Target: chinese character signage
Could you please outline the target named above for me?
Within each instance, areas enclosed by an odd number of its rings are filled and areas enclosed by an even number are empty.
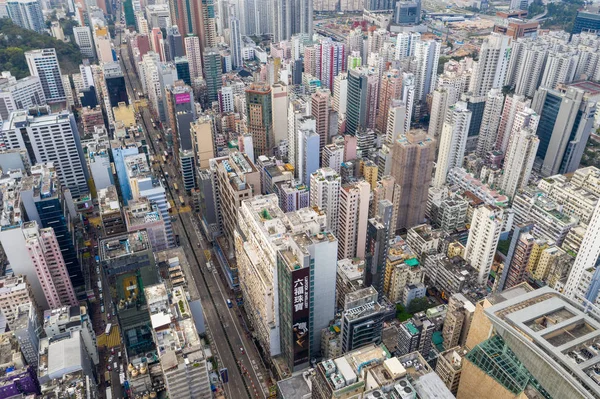
[[[295,366],[308,362],[309,358],[309,318],[310,314],[309,303],[309,268],[305,268],[297,270],[292,273],[292,283],[291,287],[292,293],[292,324],[294,363]]]

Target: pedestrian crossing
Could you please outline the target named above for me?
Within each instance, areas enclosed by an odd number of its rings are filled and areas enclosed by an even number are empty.
[[[104,333],[97,336],[97,346],[100,347],[106,346],[108,348],[117,347],[121,345],[121,340],[118,326],[113,326],[111,332],[108,336]]]

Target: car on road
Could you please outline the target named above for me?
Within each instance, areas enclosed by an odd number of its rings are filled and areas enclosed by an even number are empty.
[[[109,319],[110,321],[111,315],[110,313],[109,313],[107,313],[107,319]]]
[[[180,243],[180,239],[179,235],[177,235],[175,236],[176,242],[176,243],[179,247]]]
[[[107,369],[108,371],[112,371],[112,369],[111,365],[107,365]]]
[[[113,348],[115,347],[111,348],[111,354],[114,355],[115,353],[115,348]]]
[[[242,355],[246,353],[245,352],[243,348],[244,347],[240,347],[240,351]]]

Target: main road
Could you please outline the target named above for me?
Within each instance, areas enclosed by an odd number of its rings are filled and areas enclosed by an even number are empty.
[[[228,370],[229,383],[224,384],[224,392],[230,399],[245,398],[266,398],[268,391],[268,372],[264,369],[257,351],[242,325],[238,307],[228,308],[226,301],[229,297],[229,290],[218,276],[207,269],[206,263],[205,250],[210,254],[210,248],[198,230],[199,220],[191,211],[181,211],[178,218],[172,222],[175,234],[179,235],[180,242],[191,266],[191,276],[186,276],[189,284],[195,284],[198,288],[206,322],[219,358],[219,368],[224,367]],[[136,100],[142,91],[141,85],[135,73],[127,51],[121,51],[121,36],[115,45],[119,52],[121,65],[126,78],[127,89],[131,100]],[[166,139],[159,141],[155,139],[161,136],[161,132],[152,126],[149,107],[140,108],[140,120],[143,125],[146,137],[153,153],[159,156],[166,148]],[[170,162],[164,163],[160,167],[161,174],[168,172],[169,179],[165,179],[165,186],[175,208],[179,210],[178,194],[173,192],[172,183],[176,183],[183,190],[181,175]]]

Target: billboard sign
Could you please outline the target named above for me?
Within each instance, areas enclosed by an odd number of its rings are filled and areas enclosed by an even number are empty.
[[[310,268],[306,267],[292,272],[291,299],[292,297],[292,334],[294,361],[294,367],[309,362],[309,319],[310,315],[309,300],[309,288],[310,290],[309,274]]]
[[[190,103],[191,99],[190,93],[177,93],[179,94],[175,94],[175,103],[177,104]]]

